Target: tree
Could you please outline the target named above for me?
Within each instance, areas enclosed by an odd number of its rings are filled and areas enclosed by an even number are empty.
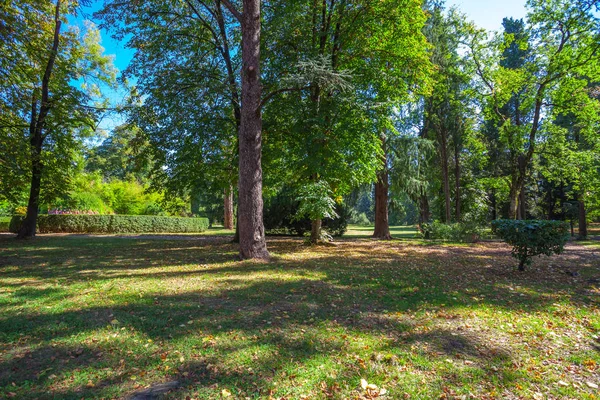
[[[387,1],[378,2],[337,0],[326,2],[308,1],[275,3],[265,14],[266,42],[275,44],[267,48],[265,55],[266,65],[265,86],[281,93],[276,102],[269,103],[265,110],[266,145],[284,153],[275,160],[291,173],[278,175],[287,183],[294,184],[300,191],[319,182],[327,182],[334,198],[340,199],[356,186],[375,181],[378,170],[385,171],[380,138],[390,126],[389,119],[395,106],[410,99],[411,94],[420,90],[428,71],[425,39],[421,32],[425,17],[418,1]],[[320,236],[320,218],[314,218],[312,242],[318,241]],[[266,165],[274,165],[269,154]]]
[[[239,169],[238,192],[239,199],[238,212],[240,255],[241,259],[269,259],[266,243],[263,221],[262,174],[262,98],[260,68],[261,13],[260,6],[260,0],[243,0],[243,9],[241,13],[227,0],[222,0],[241,25],[242,46],[241,89],[241,123],[238,137],[239,155]]]
[[[99,95],[98,87],[93,83],[100,81],[111,85],[115,75],[109,58],[102,55],[103,50],[99,43],[99,33],[93,25],[88,24],[86,36],[81,37],[76,29],[62,30],[65,16],[76,14],[78,3],[58,0],[52,5],[36,2],[24,2],[7,8],[7,26],[1,31],[8,32],[2,45],[3,53],[13,55],[13,63],[5,70],[6,88],[2,94],[2,109],[10,110],[8,117],[3,113],[1,118],[2,140],[9,147],[11,142],[23,150],[22,141],[28,141],[26,156],[18,159],[29,164],[28,168],[21,166],[17,181],[21,181],[29,175],[30,180],[27,213],[18,234],[19,238],[35,237],[37,218],[43,186],[47,188],[45,196],[52,197],[52,183],[46,186],[44,178],[64,176],[63,181],[68,178],[69,165],[80,138],[94,131],[99,109],[92,103]],[[78,88],[73,82],[79,80],[83,82]],[[63,185],[54,185],[64,190]],[[61,167],[66,167],[64,171],[60,171]]]
[[[111,1],[106,3],[104,9],[96,14],[103,22],[102,26],[111,29],[115,38],[132,37],[126,46],[135,49],[134,58],[123,75],[138,78],[128,117],[130,123],[140,128],[142,134],[149,142],[154,166],[151,176],[153,188],[166,188],[175,196],[200,190],[209,190],[211,195],[219,195],[224,203],[224,220],[228,220],[228,227],[233,228],[232,219],[234,188],[237,181],[237,136],[241,121],[239,93],[240,84],[237,72],[240,51],[237,19],[228,14],[221,0],[202,1],[187,0],[182,2],[176,1],[146,1],[142,7],[130,2]]]
[[[527,4],[529,8],[527,35],[507,33],[488,43],[482,31],[474,31],[469,44],[472,60],[478,74],[483,95],[487,98],[487,118],[496,121],[500,134],[500,138],[511,150],[509,186],[509,217],[515,219],[518,215],[519,197],[528,174],[539,140],[539,131],[544,129],[542,118],[549,112],[552,95],[564,81],[574,74],[583,73],[598,65],[600,60],[600,26],[596,13],[599,7],[595,1],[583,0],[570,1],[562,0],[529,0]],[[529,48],[531,56],[515,68],[505,62],[511,54],[504,51],[514,45],[519,49]]]
[[[461,154],[464,146],[466,133],[469,128],[469,120],[468,115],[473,114],[467,97],[471,78],[470,71],[466,69],[464,60],[459,54],[459,46],[466,33],[463,15],[452,9],[445,16],[443,8],[440,4],[436,4],[431,11],[431,15],[424,30],[427,37],[432,46],[430,57],[435,69],[433,90],[431,95],[425,97],[423,130],[422,135],[437,142],[437,163],[440,167],[441,189],[443,204],[441,218],[443,222],[448,223],[452,221],[452,206],[451,169],[454,164],[454,219],[459,222],[461,218]]]

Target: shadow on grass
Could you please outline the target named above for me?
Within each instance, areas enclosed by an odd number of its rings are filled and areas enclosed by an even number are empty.
[[[438,319],[452,319],[454,310],[483,306],[533,313],[551,306],[558,291],[570,296],[572,302],[586,304],[586,297],[579,296],[580,283],[574,285],[564,273],[538,275],[549,270],[546,264],[525,274],[513,274],[504,246],[456,248],[440,247],[421,249],[400,245],[370,245],[346,243],[335,248],[307,249],[294,240],[275,240],[269,244],[276,257],[269,263],[231,262],[237,248],[227,242],[155,241],[84,238],[50,239],[13,245],[0,258],[2,289],[9,288],[10,310],[0,315],[0,387],[29,388],[19,393],[25,398],[47,397],[50,386],[53,396],[63,398],[120,397],[135,390],[129,365],[143,371],[155,371],[165,364],[162,349],[151,347],[146,351],[131,353],[120,348],[113,341],[185,342],[188,354],[174,356],[172,372],[157,374],[158,381],[167,378],[180,381],[179,393],[215,386],[236,388],[238,396],[269,396],[275,375],[329,355],[344,355],[350,344],[341,332],[377,338],[381,342],[372,350],[375,363],[388,364],[408,363],[402,356],[418,343],[431,350],[425,356],[468,358],[481,374],[500,375],[506,385],[527,377],[505,371],[512,357],[509,349],[496,347],[475,335],[442,328],[424,332],[413,319],[396,317],[414,311],[439,312]],[[148,280],[204,278],[212,285],[168,295],[152,292],[123,298],[108,305],[89,304],[84,308],[53,311],[19,310],[19,306],[42,301],[56,301],[79,293],[69,293],[68,284],[98,280],[144,279]],[[51,380],[84,369],[96,378],[91,385],[84,381],[53,387]],[[337,369],[339,376],[358,376],[364,372],[360,359],[343,359]],[[24,283],[30,285],[48,279],[58,279],[65,288],[26,287],[22,281],[34,278],[38,281]],[[324,376],[321,391],[336,395],[336,379]],[[570,263],[592,266],[592,259],[580,253],[570,255]],[[251,358],[245,365],[223,362],[223,355],[239,354],[241,359]],[[96,344],[85,336],[98,331],[103,341]],[[75,347],[65,344],[74,338],[82,338]],[[424,368],[416,358],[409,367]],[[224,339],[232,335],[246,338],[238,341]],[[442,383],[434,380],[431,384],[439,389]]]

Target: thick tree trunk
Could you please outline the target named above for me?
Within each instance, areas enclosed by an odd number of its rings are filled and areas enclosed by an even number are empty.
[[[387,240],[392,238],[389,230],[388,211],[388,200],[389,186],[387,169],[384,169],[377,174],[377,181],[375,184],[375,224],[373,237],[378,239]]]
[[[233,188],[229,187],[231,188],[225,189],[224,196],[224,228],[230,230],[234,229],[234,224],[233,201]]]
[[[263,222],[262,174],[261,158],[262,148],[262,122],[260,105],[261,101],[260,62],[260,0],[244,0],[243,12],[241,17],[242,33],[242,95],[241,124],[239,136],[239,201],[238,205],[239,221],[240,257],[244,259],[266,259],[270,257],[267,250]]]
[[[39,113],[37,111],[37,101],[34,94],[32,101],[31,113],[29,130],[30,136],[30,145],[32,161],[32,177],[26,218],[24,220],[19,230],[17,237],[21,239],[34,237],[36,233],[36,228],[39,209],[39,199],[41,187],[42,167],[41,155],[44,141],[44,131],[45,120],[50,110],[49,93],[49,85],[52,72],[58,51],[61,25],[60,14],[60,7],[61,1],[57,0],[55,8],[53,44],[42,79],[41,96],[41,101]]]
[[[454,156],[455,160],[455,221],[460,223],[462,218],[461,213],[461,188],[460,183],[461,177],[460,154],[459,148],[455,144],[455,152]]]
[[[316,244],[320,241],[321,237],[322,219],[318,219],[316,220],[311,221],[311,234],[310,241],[312,244]]]
[[[585,206],[585,203],[581,194],[578,203],[578,240],[586,239],[588,235],[587,226],[587,218]]]

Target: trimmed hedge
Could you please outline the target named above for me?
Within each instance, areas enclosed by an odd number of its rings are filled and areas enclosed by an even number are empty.
[[[0,232],[9,232],[10,220],[11,222],[11,217],[4,217],[0,216]]]
[[[492,222],[492,231],[513,247],[511,255],[519,261],[519,270],[523,271],[526,265],[530,265],[532,256],[545,255],[559,254],[564,250],[564,246],[567,242],[569,238],[569,225],[561,221],[537,220],[496,220]]]
[[[142,216],[132,215],[38,215],[38,232],[43,233],[196,233],[205,231],[209,224],[207,218],[195,218],[175,217],[140,215]],[[24,218],[23,216],[14,216],[10,223],[10,231],[16,234]]]
[[[429,224],[423,224],[422,233],[425,239],[443,240],[444,241],[457,242],[474,243],[479,241],[483,232],[483,227],[476,223],[472,222],[465,222],[446,224],[436,221]]]

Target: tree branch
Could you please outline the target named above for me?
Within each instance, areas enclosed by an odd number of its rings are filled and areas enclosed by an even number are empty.
[[[229,0],[221,0],[221,1],[228,9],[232,14],[238,21],[238,22],[242,23],[242,13],[239,12],[233,5]]]

